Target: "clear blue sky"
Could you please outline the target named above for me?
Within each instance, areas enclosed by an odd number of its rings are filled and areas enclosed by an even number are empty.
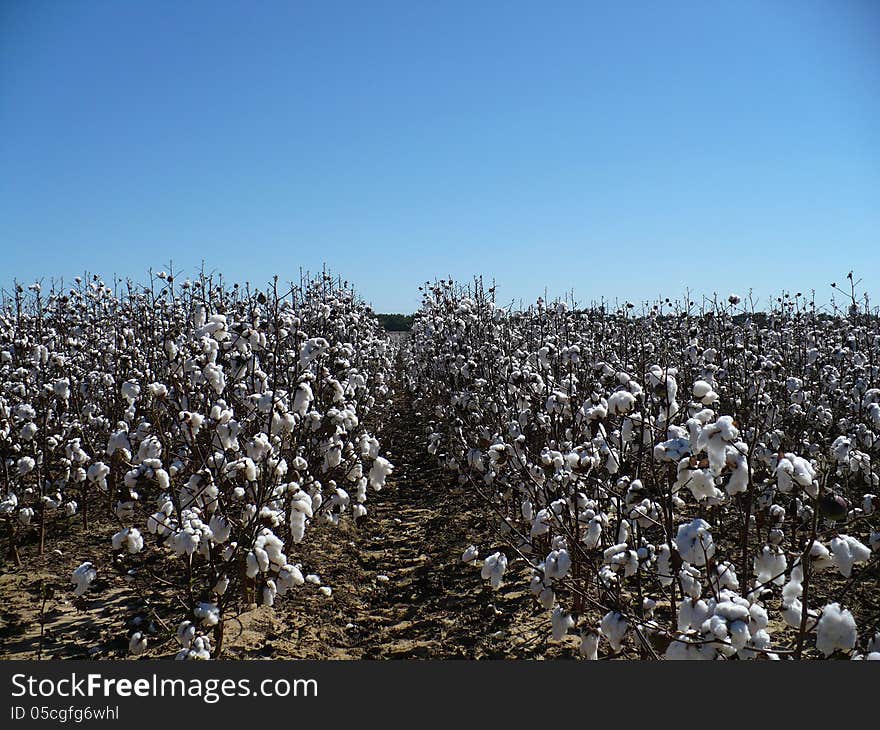
[[[194,2],[0,0],[0,283],[92,271],[144,278],[148,267],[193,270],[203,261],[236,281],[297,277],[300,266],[319,270],[323,262],[355,282],[380,311],[413,311],[419,282],[438,276],[494,275],[506,300],[574,290],[582,301],[602,296],[638,300],[684,291],[756,291],[762,297],[784,286],[828,295],[827,283],[854,267],[880,298],[880,3],[871,0],[690,2]]]

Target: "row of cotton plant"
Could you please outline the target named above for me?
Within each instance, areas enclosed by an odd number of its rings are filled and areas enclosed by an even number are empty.
[[[759,313],[732,294],[726,301],[658,301],[655,305],[577,308],[560,300],[519,309],[499,307],[479,281],[466,288],[443,280],[427,287],[405,352],[407,384],[426,423],[426,446],[459,484],[472,490],[495,518],[498,542],[490,551],[471,545],[462,556],[496,590],[508,581],[526,581],[536,601],[547,611],[555,641],[577,633],[584,656],[636,654],[646,658],[782,658],[808,656],[880,657],[877,616],[858,614],[857,589],[863,580],[880,589],[878,496],[880,489],[880,329],[877,316],[854,301],[846,316],[823,314],[801,294],[781,296],[770,312]]]
[[[365,516],[369,492],[382,489],[393,467],[382,455],[377,436],[389,402],[393,362],[390,345],[372,312],[347,285],[326,274],[281,288],[279,282],[257,291],[207,275],[185,281],[161,271],[147,287],[106,283],[96,277],[45,293],[39,284],[17,288],[0,313],[0,454],[4,463],[0,510],[12,559],[21,561],[18,547],[31,537],[41,554],[57,532],[90,528],[91,521],[109,515],[119,528],[108,542],[106,561],[85,561],[71,577],[77,596],[84,596],[100,573],[122,570],[141,596],[159,585],[171,585],[186,615],[160,618],[162,626],[174,623],[182,657],[205,658],[222,651],[224,621],[250,603],[270,605],[305,582],[296,556],[309,526]],[[159,576],[148,556],[156,551],[176,559],[179,569]],[[130,647],[135,654],[146,650],[147,633],[133,632]]]

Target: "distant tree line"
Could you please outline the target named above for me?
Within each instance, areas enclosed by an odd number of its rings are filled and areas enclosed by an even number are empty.
[[[410,331],[413,321],[413,315],[406,315],[397,313],[389,314],[378,313],[376,316],[383,327],[386,331]]]

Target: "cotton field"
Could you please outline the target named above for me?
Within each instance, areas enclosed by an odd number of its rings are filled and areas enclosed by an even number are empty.
[[[770,313],[755,313],[736,296],[700,304],[663,301],[636,314],[633,307],[574,309],[561,302],[539,302],[521,311],[496,305],[492,290],[443,282],[428,287],[404,355],[406,383],[424,417],[425,448],[456,482],[475,493],[495,523],[503,551],[468,546],[460,559],[481,569],[481,578],[498,591],[507,581],[520,581],[548,614],[553,641],[577,634],[584,658],[617,655],[673,659],[785,659],[812,656],[880,659],[880,561],[878,439],[880,416],[880,327],[853,293],[845,316],[823,316],[800,294],[782,296]]]
[[[13,626],[0,641],[0,655],[65,656],[66,639],[95,656],[156,656],[198,660],[237,655],[241,635],[259,636],[261,650],[316,657],[448,656],[450,622],[476,636],[498,656],[564,656],[588,659],[880,659],[880,319],[853,291],[842,310],[820,308],[800,293],[781,296],[767,312],[740,297],[583,307],[559,299],[517,308],[501,305],[481,282],[428,284],[408,337],[390,337],[352,286],[329,274],[258,288],[203,274],[190,280],[160,271],[144,286],[85,277],[68,286],[17,285],[4,299],[0,322],[0,453],[3,459],[0,543],[10,583],[0,585],[37,629]],[[521,618],[536,627],[539,648],[512,652],[513,629]],[[417,636],[378,641],[400,627],[402,614],[423,618]],[[443,606],[453,584],[472,608],[472,622]],[[52,610],[80,626],[67,639],[52,631]]]
[[[20,566],[24,560],[18,545],[36,540],[38,556],[57,548],[63,551],[70,536],[109,516],[116,526],[101,562],[82,562],[68,578],[73,596],[88,598],[100,573],[122,569],[136,593],[164,576],[138,569],[147,553],[158,550],[177,559],[183,568],[171,577],[178,611],[156,619],[177,638],[180,658],[207,658],[222,651],[225,618],[249,602],[270,606],[306,581],[295,554],[312,524],[359,518],[366,514],[369,494],[380,491],[393,469],[377,438],[390,392],[392,365],[390,346],[371,311],[344,285],[327,275],[283,289],[252,291],[206,278],[180,282],[161,272],[149,288],[110,287],[97,277],[62,291],[42,292],[40,285],[17,289],[0,319],[0,448],[4,462],[2,514],[9,558]],[[140,630],[130,636],[131,653],[143,653],[150,641]]]

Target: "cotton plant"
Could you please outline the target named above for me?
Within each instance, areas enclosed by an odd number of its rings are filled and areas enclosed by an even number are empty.
[[[803,297],[782,297],[768,314],[754,313],[739,295],[701,303],[661,300],[641,310],[634,304],[581,308],[571,302],[539,301],[525,308],[501,307],[479,280],[467,285],[444,279],[424,286],[422,304],[402,353],[405,383],[425,419],[426,450],[459,488],[472,489],[499,519],[498,533],[532,568],[522,574],[553,635],[571,615],[587,656],[598,656],[602,618],[620,615],[630,628],[621,645],[648,657],[658,653],[644,641],[668,641],[667,658],[780,659],[811,650],[819,613],[798,560],[808,550],[812,575],[851,564],[853,574],[875,559],[836,533],[848,534],[876,555],[875,501],[859,493],[875,494],[877,429],[880,424],[880,390],[869,387],[880,342],[863,316],[823,320]],[[669,621],[648,607],[663,600],[703,616],[694,626],[691,615]],[[795,628],[794,648],[776,645],[790,639],[770,634],[768,627],[779,618]],[[557,550],[565,550],[572,564],[559,576]],[[831,506],[826,495],[847,493],[839,508]]]
[[[0,493],[0,519],[8,517],[15,533],[38,529],[40,550],[49,549],[49,522],[80,519],[85,530],[95,513],[105,512],[117,527],[107,542],[107,554],[141,590],[150,590],[149,572],[137,569],[152,552],[162,551],[186,564],[191,588],[179,586],[182,602],[202,633],[183,647],[192,657],[205,658],[222,652],[224,616],[249,601],[271,604],[304,582],[294,555],[309,528],[365,514],[369,494],[387,486],[394,467],[383,455],[378,436],[388,412],[393,351],[370,308],[330,274],[300,281],[281,292],[278,285],[254,292],[204,275],[180,285],[171,271],[141,287],[127,281],[110,286],[98,276],[79,278],[69,287],[18,289],[0,311],[0,452],[10,476]],[[97,561],[81,565],[72,580],[77,597],[86,593],[101,565]],[[216,610],[202,617],[203,605],[216,605]]]

